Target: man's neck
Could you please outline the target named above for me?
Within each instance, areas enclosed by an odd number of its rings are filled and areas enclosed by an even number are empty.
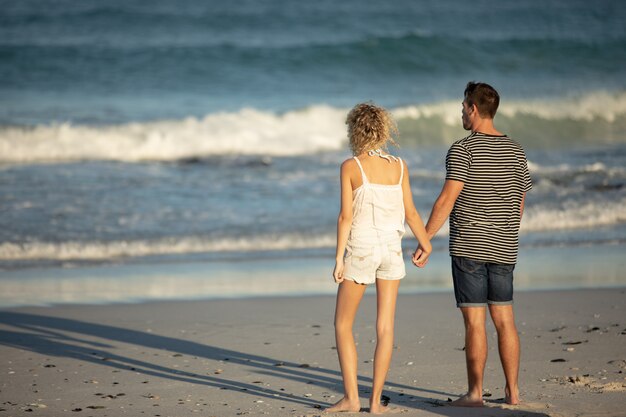
[[[483,133],[488,135],[499,136],[505,136],[496,129],[493,123],[493,119],[480,119],[472,126],[471,131],[474,132]]]

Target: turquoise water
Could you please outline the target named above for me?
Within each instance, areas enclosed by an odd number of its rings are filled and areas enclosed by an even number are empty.
[[[285,259],[312,265],[332,256],[338,201],[338,166],[348,155],[344,119],[349,108],[358,101],[371,100],[389,107],[399,123],[401,149],[393,150],[407,161],[417,208],[426,218],[444,179],[444,158],[448,145],[465,134],[460,125],[461,93],[470,79],[490,82],[501,92],[502,102],[496,120],[497,127],[522,143],[527,151],[534,188],[528,196],[521,240],[522,252],[540,247],[567,257],[581,247],[621,249],[626,241],[626,26],[626,6],[620,1],[511,1],[466,3],[462,1],[331,2],[251,1],[95,1],[43,0],[23,2],[0,0],[0,292],[9,294],[17,277],[41,277],[59,285],[68,276],[101,276],[114,287],[117,277],[101,271],[118,271],[121,275],[156,264],[173,273],[186,263],[211,272],[220,265],[229,273],[253,260],[280,269]],[[289,279],[274,281],[266,273],[260,287],[250,286],[244,273],[213,291],[223,296],[282,291]],[[429,281],[407,281],[407,288],[422,290],[443,286],[445,267]],[[579,285],[579,278],[543,273],[548,285]],[[446,254],[445,229],[435,248]],[[415,242],[409,236],[404,244],[407,255]],[[592,259],[601,259],[602,250],[592,250]],[[128,298],[114,291],[111,300]],[[597,274],[598,286],[608,283]],[[527,288],[541,286],[531,279]],[[305,292],[322,291],[315,285]]]

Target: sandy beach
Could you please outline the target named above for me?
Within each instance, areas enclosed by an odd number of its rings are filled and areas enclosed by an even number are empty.
[[[0,312],[0,354],[1,362],[0,416],[32,415],[145,416],[318,416],[323,408],[340,399],[341,387],[332,326],[334,297],[321,296],[202,301],[161,302],[97,306],[75,305],[5,309]],[[619,289],[519,292],[516,298],[516,311],[522,346],[521,382],[522,406],[510,407],[502,403],[504,381],[499,364],[493,326],[489,324],[490,352],[485,378],[486,409],[462,409],[446,406],[446,402],[462,393],[466,386],[461,319],[450,293],[400,295],[397,320],[396,347],[385,392],[396,412],[408,416],[626,416],[626,288]],[[359,356],[363,413],[366,409],[374,344],[375,297],[368,296],[363,301],[355,326]]]

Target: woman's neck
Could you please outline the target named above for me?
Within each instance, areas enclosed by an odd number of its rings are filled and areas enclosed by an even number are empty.
[[[390,162],[393,160],[393,161],[397,161],[397,157],[394,156],[385,152],[380,148],[376,148],[378,149],[375,149],[363,152],[359,155],[358,154],[358,158],[372,158],[379,157],[386,160]]]

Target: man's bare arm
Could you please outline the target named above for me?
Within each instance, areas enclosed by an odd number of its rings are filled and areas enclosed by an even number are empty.
[[[449,216],[459,195],[464,187],[464,183],[456,180],[446,180],[439,196],[433,206],[426,228],[429,238],[432,238],[441,228]]]

